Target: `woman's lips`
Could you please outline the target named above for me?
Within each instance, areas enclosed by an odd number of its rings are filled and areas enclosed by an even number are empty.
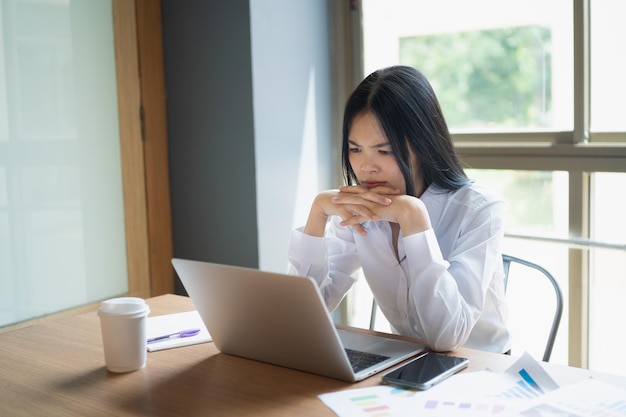
[[[364,185],[369,189],[375,188],[376,187],[385,185],[385,182],[373,182],[367,181],[369,182],[364,182]]]

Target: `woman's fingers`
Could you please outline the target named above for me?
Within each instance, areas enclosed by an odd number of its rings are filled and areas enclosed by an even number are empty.
[[[349,216],[343,220],[340,224],[342,226],[350,226],[356,231],[363,236],[367,235],[365,228],[361,224],[369,219],[356,214],[354,216]],[[376,220],[378,219],[373,219]]]
[[[388,197],[374,192],[368,192],[353,194],[355,193],[345,193],[341,192],[332,198],[332,202],[336,204],[363,205],[368,207],[372,203],[382,205],[387,205],[391,204],[392,200]]]
[[[357,194],[369,192],[374,192],[378,194],[385,195],[398,195],[402,194],[402,191],[396,188],[391,187],[387,186],[379,186],[372,188],[368,188],[364,186],[360,185],[354,186],[340,186],[339,191],[343,193]]]
[[[393,201],[392,197],[403,194],[397,189],[386,186],[381,186],[370,189],[364,186],[356,185],[358,186],[345,186],[339,187],[338,192],[331,196],[330,200],[335,207],[335,210],[343,220],[340,224],[343,226],[351,227],[360,234],[364,236],[368,234],[361,224],[368,221],[377,221],[388,215],[381,217],[378,213],[388,213],[387,207],[391,205]]]
[[[392,201],[390,196],[399,195],[399,190],[390,187],[382,186],[369,189],[363,186],[345,186],[339,188],[339,193],[332,199],[333,203],[342,204],[360,204],[369,205],[369,203],[373,203],[388,206]]]
[[[386,206],[392,204],[392,199],[386,196],[370,191],[364,187],[355,186],[348,188],[347,192],[343,192],[340,188],[340,192],[331,198],[332,203],[342,212],[341,216],[344,220],[345,225],[353,226],[369,220],[377,221],[381,218],[375,213],[377,207]]]

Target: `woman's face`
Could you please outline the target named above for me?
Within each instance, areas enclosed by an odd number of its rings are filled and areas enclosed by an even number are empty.
[[[361,185],[371,188],[379,186],[386,186],[400,190],[406,194],[406,183],[394,156],[390,145],[376,117],[370,111],[358,115],[354,118],[348,135],[349,147],[349,161],[352,169]],[[412,162],[416,162],[412,154]]]

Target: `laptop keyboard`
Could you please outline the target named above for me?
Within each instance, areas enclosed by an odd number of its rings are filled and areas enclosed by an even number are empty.
[[[366,352],[353,350],[351,349],[345,348],[345,350],[352,366],[354,372],[356,373],[371,366],[390,358],[387,356]]]

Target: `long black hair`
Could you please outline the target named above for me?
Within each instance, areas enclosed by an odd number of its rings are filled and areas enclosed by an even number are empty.
[[[342,157],[343,172],[347,184],[358,184],[358,180],[349,162],[349,150],[348,135],[355,117],[369,111],[376,117],[390,144],[393,153],[405,180],[407,194],[415,196],[415,179],[412,174],[409,146],[419,160],[421,173],[427,187],[433,184],[447,190],[457,190],[470,182],[455,152],[451,137],[437,98],[430,84],[424,75],[414,68],[406,66],[393,66],[373,72],[360,83],[350,96],[345,107],[343,124]]]

